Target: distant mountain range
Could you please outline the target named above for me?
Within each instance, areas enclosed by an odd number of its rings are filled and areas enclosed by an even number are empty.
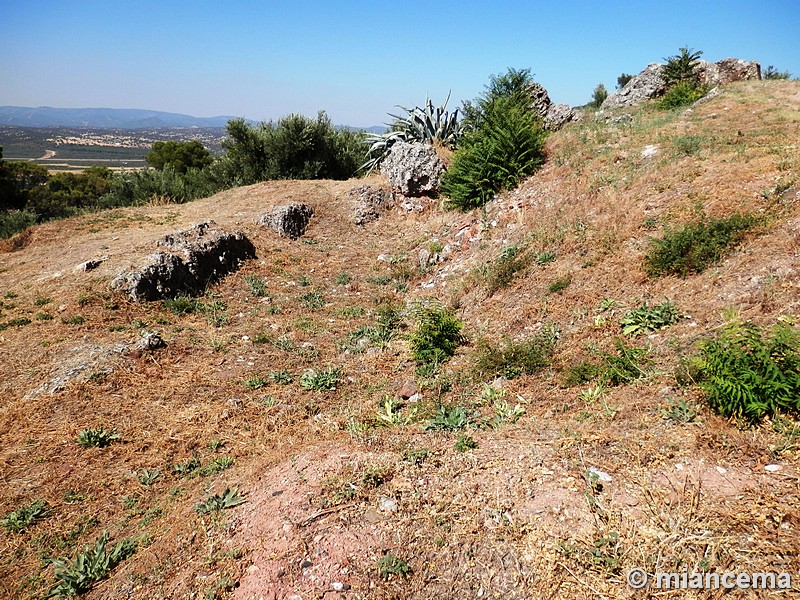
[[[225,116],[202,118],[181,114],[138,109],[84,108],[63,108],[41,107],[36,108],[9,106],[1,106],[0,111],[0,125],[31,127],[80,127],[126,129],[173,127],[225,127],[228,121],[235,117]]]
[[[86,108],[69,108],[0,106],[0,125],[23,127],[76,127],[122,129],[165,128],[224,128],[233,116],[222,116],[202,118],[175,113],[138,109]],[[382,126],[364,128],[370,132],[381,132],[387,129]],[[351,129],[361,129],[345,126]]]

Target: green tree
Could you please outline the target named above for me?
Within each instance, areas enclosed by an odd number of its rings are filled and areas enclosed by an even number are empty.
[[[600,107],[608,96],[608,92],[604,85],[601,83],[594,88],[593,95],[591,105],[596,108],[600,108]]]
[[[791,75],[788,71],[778,71],[774,66],[770,65],[762,72],[762,79],[769,80],[786,80],[790,79]]]
[[[296,114],[283,117],[277,122],[262,123],[256,126],[249,125],[242,118],[229,121],[227,128],[228,138],[222,142],[226,151],[218,165],[212,168],[215,177],[225,186],[247,185],[261,181],[276,179],[346,179],[355,175],[363,156],[363,133],[346,130],[336,130],[324,111],[320,111],[315,119]]]
[[[679,54],[664,59],[666,63],[663,70],[663,75],[668,88],[670,88],[680,83],[693,83],[699,85],[697,69],[698,68],[702,51],[694,51],[684,47],[679,49]]]
[[[617,79],[617,84],[616,82],[617,89],[622,89],[633,77],[633,75],[622,73]]]
[[[213,161],[209,151],[197,139],[183,142],[170,140],[168,141],[158,141],[153,144],[151,150],[145,157],[148,164],[158,170],[171,169],[179,173],[185,173],[190,169],[202,169],[210,165]]]
[[[515,187],[522,178],[534,172],[544,161],[544,143],[546,136],[540,117],[532,106],[529,91],[532,81],[529,70],[509,69],[506,74],[492,77],[483,95],[475,100],[464,104],[464,135],[453,157],[451,166],[442,178],[441,190],[449,198],[448,206],[465,210],[482,206],[492,198],[498,191]]]

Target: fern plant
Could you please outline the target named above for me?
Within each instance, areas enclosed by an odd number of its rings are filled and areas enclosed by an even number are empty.
[[[406,112],[405,116],[389,115],[394,119],[388,132],[367,135],[365,142],[369,147],[367,154],[368,161],[360,168],[368,173],[377,168],[382,161],[389,153],[394,143],[399,141],[410,142],[420,142],[451,149],[455,148],[461,133],[460,123],[458,119],[458,108],[450,112],[446,108],[450,97],[449,93],[447,98],[441,106],[435,107],[432,101],[426,97],[423,107],[406,108],[402,106],[397,107]]]
[[[752,323],[735,320],[726,325],[719,337],[703,342],[696,364],[703,378],[699,384],[705,392],[710,406],[725,417],[742,419],[751,423],[757,423],[765,417],[784,411],[800,412],[800,333],[795,327],[784,322],[779,322],[767,332]]]
[[[413,357],[419,364],[439,364],[447,360],[454,355],[458,346],[467,341],[461,332],[463,325],[452,312],[442,307],[433,307],[427,308],[419,307],[416,311],[417,326],[410,336],[410,341]]]

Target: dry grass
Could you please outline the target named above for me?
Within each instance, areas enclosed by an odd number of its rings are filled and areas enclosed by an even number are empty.
[[[141,549],[88,595],[93,598],[242,597],[333,594],[333,583],[348,584],[352,598],[496,596],[501,597],[628,597],[623,575],[632,567],[794,572],[798,571],[798,458],[791,427],[741,430],[707,411],[697,389],[678,387],[672,373],[697,340],[723,324],[726,309],[763,324],[797,312],[800,285],[797,194],[800,88],[796,82],[756,82],[730,86],[723,95],[685,115],[638,111],[631,126],[579,123],[551,137],[544,170],[476,214],[445,213],[430,204],[422,214],[393,211],[363,229],[351,225],[345,192],[354,182],[273,182],[235,190],[188,204],[115,210],[36,227],[21,248],[0,255],[0,323],[29,318],[31,323],[0,330],[0,461],[3,479],[0,515],[42,498],[53,512],[20,535],[0,531],[0,596],[34,599],[53,583],[52,557],[73,556],[108,529],[112,539],[139,538]],[[341,352],[350,332],[375,323],[377,306],[393,301],[402,307],[422,298],[435,298],[456,309],[471,340],[526,339],[548,324],[561,331],[552,367],[541,374],[512,379],[497,400],[472,376],[474,347],[465,347],[436,374],[417,375],[402,331],[385,346]],[[107,291],[113,274],[147,255],[158,236],[210,217],[224,227],[244,228],[256,245],[258,258],[210,288],[202,303],[225,302],[224,319],[212,324],[202,311],[178,316],[160,303],[136,305]],[[701,212],[718,217],[741,209],[766,215],[768,224],[717,266],[693,278],[646,279],[641,266],[648,238]],[[565,389],[560,371],[575,360],[611,350],[625,310],[669,297],[686,317],[677,324],[635,343],[649,349],[648,376],[636,383],[584,394],[594,383]],[[459,432],[426,432],[422,426],[440,405],[462,405],[478,421],[493,418],[501,401],[526,410],[517,422],[466,430],[479,447],[461,453],[454,448]],[[308,235],[292,243],[252,224],[269,207],[297,200],[311,202],[315,211]],[[488,294],[485,275],[508,245],[523,245],[529,253],[555,252],[555,261],[533,262],[505,286]],[[418,382],[421,399],[402,405],[399,426],[379,426],[381,402],[409,378]],[[195,504],[237,483],[248,501],[221,514],[197,515]],[[344,378],[335,391],[308,392],[298,384],[303,370],[339,366]],[[169,468],[196,455],[203,465],[225,455],[236,463],[215,476],[184,478]],[[101,449],[83,449],[74,441],[81,430],[101,426],[118,431],[122,441]],[[119,351],[145,328],[159,330],[169,346],[151,355]],[[387,549],[409,562],[410,578],[380,579],[375,563]],[[696,422],[672,422],[662,413],[677,398],[698,407]],[[446,246],[445,261],[432,268],[419,269],[417,255],[435,240]],[[69,370],[76,376],[52,394],[31,392]],[[245,276],[264,279],[267,297],[253,297]],[[312,291],[323,295],[324,305],[310,311],[301,298]],[[74,266],[97,256],[108,259],[88,274]],[[586,476],[591,467],[612,475],[601,487]],[[162,471],[151,486],[138,483],[141,469]],[[571,283],[560,293],[547,293],[551,283],[570,275]],[[645,159],[640,154],[649,143],[659,145],[659,155]],[[292,375],[291,384],[269,380],[279,370]],[[243,385],[249,376],[265,379],[264,387]],[[776,474],[763,469],[769,462],[782,465]]]

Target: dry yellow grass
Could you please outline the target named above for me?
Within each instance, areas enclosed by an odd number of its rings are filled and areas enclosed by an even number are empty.
[[[0,516],[40,498],[48,502],[52,512],[23,533],[0,532],[0,596],[38,598],[54,581],[50,558],[74,555],[108,530],[112,540],[139,538],[141,548],[88,594],[87,598],[338,597],[341,583],[348,598],[442,597],[583,598],[643,597],[624,585],[627,570],[790,571],[798,578],[798,461],[795,437],[769,423],[745,431],[708,411],[697,388],[677,386],[673,374],[680,358],[723,323],[726,310],[765,325],[798,312],[800,83],[754,82],[731,85],[719,97],[686,113],[633,112],[633,125],[575,124],[549,138],[546,168],[480,212],[446,213],[430,202],[422,213],[393,211],[362,229],[351,224],[345,192],[356,182],[272,182],[234,190],[188,204],[123,209],[40,225],[0,255],[0,323],[26,317],[30,324],[0,330]],[[108,291],[109,279],[147,253],[157,237],[209,217],[223,227],[242,228],[255,243],[258,258],[211,287],[204,302],[224,301],[226,322],[213,324],[201,313],[178,316],[160,303],[134,304]],[[561,331],[552,369],[508,381],[502,400],[526,410],[516,423],[468,430],[478,449],[456,452],[457,433],[424,431],[422,425],[439,404],[461,404],[489,418],[493,404],[471,372],[477,339],[524,338],[547,324]],[[375,321],[376,307],[391,301],[401,306],[430,297],[456,308],[471,341],[434,377],[418,377],[402,333],[385,346],[359,354],[341,351],[351,331]],[[648,238],[701,212],[719,217],[741,209],[769,216],[767,224],[718,265],[694,277],[647,279],[641,267]],[[562,370],[577,359],[612,347],[623,311],[668,296],[687,317],[666,330],[639,340],[653,360],[648,378],[592,396],[589,385],[564,388]],[[316,211],[307,235],[292,243],[253,225],[258,214],[289,201],[308,201]],[[489,295],[485,275],[510,244],[555,253],[555,261],[533,262],[509,284]],[[409,378],[421,384],[416,416],[404,425],[378,427],[380,403]],[[196,513],[195,505],[228,485],[239,485],[248,502],[211,516]],[[344,376],[335,392],[305,391],[297,382],[306,368],[341,367]],[[205,465],[224,455],[236,464],[213,476],[182,478],[169,468],[195,455]],[[169,346],[150,355],[113,351],[136,338],[142,327],[159,330]],[[74,441],[81,430],[98,426],[115,429],[123,439],[105,448],[83,449]],[[408,561],[411,577],[381,579],[375,562],[388,550]],[[80,363],[90,366],[54,394],[30,392]],[[662,411],[678,398],[697,410],[696,423],[666,420]],[[294,381],[251,389],[244,381],[285,370]],[[445,259],[430,269],[418,268],[418,251],[444,247]],[[244,277],[266,280],[268,298],[254,297]],[[89,274],[73,270],[82,261],[103,256],[108,260]],[[161,470],[162,476],[147,488],[137,480],[142,469]],[[590,467],[612,475],[600,488],[585,478]],[[322,295],[325,305],[310,310],[302,297],[312,291]],[[554,280],[571,277],[563,292],[548,292]],[[641,157],[647,145],[657,145],[656,156]]]

